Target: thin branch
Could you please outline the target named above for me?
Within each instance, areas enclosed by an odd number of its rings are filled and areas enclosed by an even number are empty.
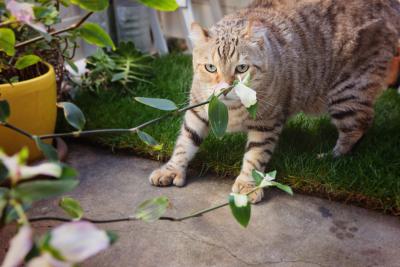
[[[13,130],[31,139],[33,139],[33,135],[32,135],[29,133],[21,129],[6,122],[0,122],[0,126],[1,125],[5,127]]]
[[[93,13],[94,12],[89,12],[78,21],[78,22],[60,30],[49,33],[50,36],[58,35],[75,29],[80,27]],[[42,35],[23,42],[21,42],[15,45],[15,48],[19,48],[44,39],[45,37]]]
[[[208,104],[211,101],[209,100],[203,102],[185,107],[168,113],[164,115],[144,123],[140,125],[133,128],[125,129],[102,129],[82,131],[78,131],[72,132],[51,134],[41,135],[37,136],[41,139],[50,139],[58,137],[76,137],[74,138],[85,136],[93,135],[97,134],[126,133],[135,133],[141,129],[148,126],[156,123],[160,121],[169,117],[175,116],[188,110],[201,106]],[[20,129],[15,126],[8,123],[3,123],[5,124],[0,124],[6,127],[11,128],[24,135],[29,137],[33,140],[33,136],[26,132]],[[231,91],[233,87],[231,86],[221,91],[217,96],[218,97]]]
[[[193,213],[182,217],[175,217],[163,216],[158,219],[161,220],[165,220],[169,221],[180,222],[189,219],[201,216],[212,211],[222,208],[229,205],[228,201],[221,204],[205,209]],[[140,220],[136,218],[131,216],[131,217],[118,218],[112,219],[105,219],[103,220],[86,218],[84,217],[80,219],[83,221],[87,221],[96,224],[101,224],[121,222],[131,221],[135,221]],[[29,218],[29,222],[50,221],[69,222],[74,220],[68,218],[58,217],[53,216],[53,217],[47,216],[49,217],[39,217]],[[246,194],[248,196],[257,190],[262,189],[261,187],[257,186]]]

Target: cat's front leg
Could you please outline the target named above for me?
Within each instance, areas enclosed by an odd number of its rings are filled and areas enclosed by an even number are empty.
[[[208,131],[208,121],[202,108],[188,110],[185,114],[184,121],[182,125],[180,134],[177,140],[172,157],[165,165],[151,173],[149,180],[152,185],[159,186],[167,186],[173,184],[180,187],[186,184],[186,170],[189,163],[193,158],[198,150],[199,147],[203,140],[206,136]]]
[[[253,190],[256,185],[251,173],[255,169],[263,173],[272,155],[274,149],[279,137],[283,124],[279,122],[271,122],[263,126],[259,125],[255,126],[248,126],[248,138],[246,146],[246,151],[244,155],[242,167],[240,174],[237,178],[232,188],[233,193],[247,194]],[[254,203],[261,201],[263,197],[263,190],[259,189],[249,195],[251,202]]]

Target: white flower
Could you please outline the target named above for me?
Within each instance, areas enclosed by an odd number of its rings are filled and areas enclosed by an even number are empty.
[[[8,0],[6,5],[7,8],[10,12],[16,19],[17,21],[22,22],[37,30],[42,32],[46,32],[45,26],[41,23],[39,22],[35,22],[35,17],[33,9],[34,5],[29,3],[22,3],[18,2],[15,0]]]
[[[8,252],[3,263],[2,263],[1,267],[18,267],[23,263],[24,259],[31,249],[33,245],[33,240],[32,242],[33,234],[32,229],[28,226],[24,226],[19,229],[18,233],[14,236],[10,242],[10,247]]]
[[[231,194],[234,198],[234,203],[236,207],[246,207],[248,203],[248,199],[247,195],[232,193]]]
[[[240,76],[238,76],[239,80],[237,84],[233,89],[234,91],[240,99],[243,105],[247,108],[249,108],[257,103],[257,96],[256,91],[249,87],[248,86],[250,77],[249,74],[242,80]]]
[[[27,157],[26,151],[22,150],[21,152],[10,157],[0,151],[0,161],[6,168],[8,172],[7,176],[11,179],[13,183],[17,183],[20,179],[28,179],[34,177],[38,175],[45,175],[55,177],[61,176],[62,172],[62,168],[59,164],[53,163],[45,163],[35,166],[25,166],[26,155]]]
[[[61,166],[55,163],[44,163],[39,165],[30,167],[31,166],[21,166],[20,172],[21,176],[22,179],[26,179],[34,177],[41,174],[42,175],[57,177],[61,176],[62,172],[62,170]]]
[[[99,229],[94,225],[88,222],[81,221],[64,224],[52,230],[51,233],[50,245],[60,253],[63,258],[68,262],[73,263],[81,262],[86,259],[109,247],[110,243],[109,239],[105,231]]]

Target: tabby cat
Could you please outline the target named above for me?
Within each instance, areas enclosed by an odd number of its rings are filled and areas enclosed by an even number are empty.
[[[400,3],[396,0],[271,0],[255,2],[246,9],[225,17],[208,31],[196,24],[192,25],[191,35],[194,46],[193,57],[193,66],[194,74],[189,103],[195,104],[206,100],[222,82],[230,84],[236,79],[251,73],[251,87],[257,92],[258,108],[256,119],[252,119],[247,111],[233,91],[220,99],[228,106],[229,112],[228,132],[247,131],[248,138],[241,171],[233,186],[233,192],[245,194],[254,188],[255,184],[251,174],[253,168],[263,172],[272,154],[286,120],[292,115],[302,111],[313,114],[328,113],[339,133],[337,142],[332,153],[336,157],[349,153],[373,122],[374,111],[373,107],[376,99],[386,86],[386,78],[391,60],[395,55],[400,32]],[[171,159],[162,167],[151,174],[149,179],[152,184],[158,186],[184,186],[187,166],[209,131],[207,105],[186,112],[181,130]],[[260,201],[264,192],[260,190],[249,195],[253,203]]]

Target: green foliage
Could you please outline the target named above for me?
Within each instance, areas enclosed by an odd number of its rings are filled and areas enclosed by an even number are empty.
[[[137,1],[147,6],[158,10],[165,11],[174,11],[179,7],[175,0],[139,0]]]
[[[170,100],[166,99],[155,98],[137,97],[135,97],[135,100],[141,103],[146,105],[160,110],[169,111],[173,111],[178,109],[178,108],[175,103]]]
[[[21,57],[16,61],[15,66],[18,70],[21,70],[26,68],[32,65],[34,65],[41,61],[42,60],[39,56],[33,55],[25,55]]]
[[[10,115],[10,107],[8,101],[4,100],[0,100],[0,122],[6,122],[8,118]]]
[[[151,57],[147,55],[144,55],[137,50],[132,43],[121,43],[118,48],[114,51],[99,49],[94,54],[87,58],[87,68],[89,72],[83,75],[77,89],[88,90],[97,94],[104,91],[112,90],[116,90],[122,95],[131,95],[135,94],[135,88],[138,82],[148,82],[148,78],[150,74],[151,69],[149,65]]]
[[[71,126],[80,131],[84,128],[86,121],[85,117],[81,110],[74,104],[69,102],[60,102],[56,105],[61,108],[62,108],[64,112],[64,116],[67,121]]]
[[[15,46],[15,35],[13,31],[13,30],[6,28],[0,28],[0,51],[4,51],[8,56],[13,56],[15,53],[14,44]]]
[[[225,104],[220,101],[216,96],[212,96],[212,97],[209,104],[208,112],[209,120],[211,128],[212,131],[217,138],[222,138],[226,131],[228,123],[228,110]]]
[[[162,147],[153,137],[145,132],[141,131],[137,131],[137,133],[139,137],[142,141],[148,145],[153,147],[156,150],[160,150]]]
[[[88,43],[100,47],[110,47],[114,50],[116,49],[114,44],[112,40],[108,34],[97,24],[88,22],[81,26],[78,30],[79,35]]]
[[[247,109],[250,115],[253,119],[256,119],[256,116],[258,107],[258,103],[257,103],[253,105],[248,108]]]
[[[43,152],[44,156],[48,159],[53,161],[57,161],[58,159],[58,155],[56,150],[53,146],[42,141],[39,137],[35,136],[34,135],[34,140],[38,149]]]
[[[140,219],[147,222],[153,222],[159,219],[166,211],[169,205],[169,201],[168,198],[164,197],[159,197],[151,199],[145,201],[138,206],[134,214],[135,219]]]
[[[12,196],[16,198],[29,203],[40,200],[52,197],[57,196],[70,191],[76,187],[79,183],[79,181],[70,179],[66,179],[62,180],[57,180],[49,181],[51,180],[45,181],[47,180],[39,181],[33,181],[20,184],[14,188],[11,192]]]
[[[110,1],[106,0],[70,0],[71,3],[79,6],[79,7],[88,11],[93,11],[93,12],[106,10],[105,9],[108,7]]]
[[[229,195],[229,205],[232,213],[234,217],[237,221],[240,224],[244,227],[247,227],[249,223],[251,215],[251,205],[248,199],[247,195],[241,195],[233,193]]]
[[[82,219],[84,212],[79,202],[76,200],[70,197],[62,197],[60,201],[59,202],[59,206],[72,218],[76,220]]]

